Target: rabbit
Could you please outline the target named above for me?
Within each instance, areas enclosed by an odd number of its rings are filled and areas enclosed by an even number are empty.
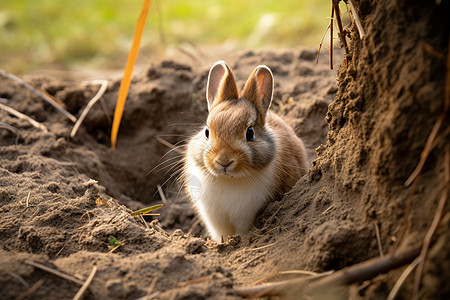
[[[306,173],[308,166],[304,144],[291,128],[277,115],[269,110],[272,101],[274,85],[273,73],[266,65],[257,66],[248,79],[240,97],[235,79],[228,65],[223,61],[218,61],[210,68],[207,85],[206,95],[209,114],[204,127],[189,140],[183,163],[182,182],[213,241],[220,242],[229,235],[243,235],[248,231],[258,212],[269,200],[280,198]]]

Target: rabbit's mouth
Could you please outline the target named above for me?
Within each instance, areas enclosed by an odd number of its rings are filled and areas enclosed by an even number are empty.
[[[232,178],[236,176],[235,172],[233,170],[226,167],[221,167],[223,168],[215,168],[213,173],[216,177],[223,176],[230,177]]]

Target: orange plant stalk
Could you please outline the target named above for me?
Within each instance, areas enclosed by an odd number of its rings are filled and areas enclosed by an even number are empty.
[[[113,120],[111,135],[111,145],[114,153],[116,149],[117,136],[121,120],[126,99],[129,89],[133,70],[139,51],[140,44],[147,17],[148,11],[152,0],[145,0],[138,20],[136,26],[133,38],[132,45],[128,57],[126,65],[120,87]]]

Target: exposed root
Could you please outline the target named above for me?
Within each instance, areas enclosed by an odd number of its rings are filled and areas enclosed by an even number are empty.
[[[85,292],[89,286],[93,279],[96,273],[98,267],[94,266],[91,272],[88,277],[79,290],[74,297],[73,300],[81,300]]]
[[[387,298],[387,300],[394,300],[400,288],[406,279],[409,275],[414,269],[418,264],[420,261],[420,257],[418,257],[407,267],[399,278],[389,294]]]
[[[447,146],[445,156],[445,172],[445,182],[444,189],[442,193],[441,198],[436,209],[432,224],[426,234],[420,254],[420,262],[417,269],[415,279],[413,294],[413,299],[418,299],[420,284],[424,267],[425,262],[432,239],[435,232],[441,220],[450,190],[450,147]]]
[[[3,122],[0,122],[0,128],[2,128],[10,131],[16,134],[15,143],[17,146],[20,136],[20,130],[16,128],[15,127],[10,125]]]
[[[24,114],[17,111],[16,110],[5,105],[0,103],[0,109],[1,109],[20,119],[26,120],[27,121],[34,127],[43,131],[44,132],[48,132],[47,128],[42,124],[36,121],[30,117]]]
[[[70,134],[70,137],[73,138],[76,134],[78,130],[79,127],[84,120],[87,115],[87,114],[94,104],[102,97],[106,90],[109,83],[105,80],[101,80],[99,81],[95,81],[93,82],[94,84],[99,83],[101,83],[101,86],[95,96],[91,99],[79,118],[75,124]]]
[[[75,283],[81,286],[85,283],[84,282],[72,276],[57,270],[51,268],[39,263],[32,261],[25,261],[24,263],[40,269],[57,276],[67,280]]]
[[[239,296],[246,297],[277,296],[290,295],[293,293],[298,296],[302,294],[305,295],[316,295],[323,291],[331,288],[365,281],[411,262],[419,254],[420,248],[416,247],[393,255],[386,256],[382,258],[378,257],[343,269],[332,274],[326,273],[318,274],[314,276],[299,278],[273,283],[269,283],[252,287],[239,288],[234,290],[235,294]],[[317,278],[324,277],[321,279]]]
[[[19,300],[25,299],[26,298],[34,293],[44,282],[43,278],[42,280],[41,278],[40,280],[36,282],[33,286],[28,289],[20,294],[17,298]]]
[[[0,75],[5,77],[18,83],[29,90],[43,99],[58,110],[60,112],[70,120],[75,123],[77,118],[70,113],[66,110],[60,105],[49,95],[39,90],[23,80],[16,76],[8,73],[3,70],[0,69]]]

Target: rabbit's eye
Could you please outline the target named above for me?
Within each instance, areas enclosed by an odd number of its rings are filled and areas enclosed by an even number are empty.
[[[247,142],[253,141],[254,139],[254,131],[252,127],[251,126],[247,129],[246,134],[246,138]]]
[[[209,130],[207,127],[205,130],[205,136],[208,140],[209,136]]]

